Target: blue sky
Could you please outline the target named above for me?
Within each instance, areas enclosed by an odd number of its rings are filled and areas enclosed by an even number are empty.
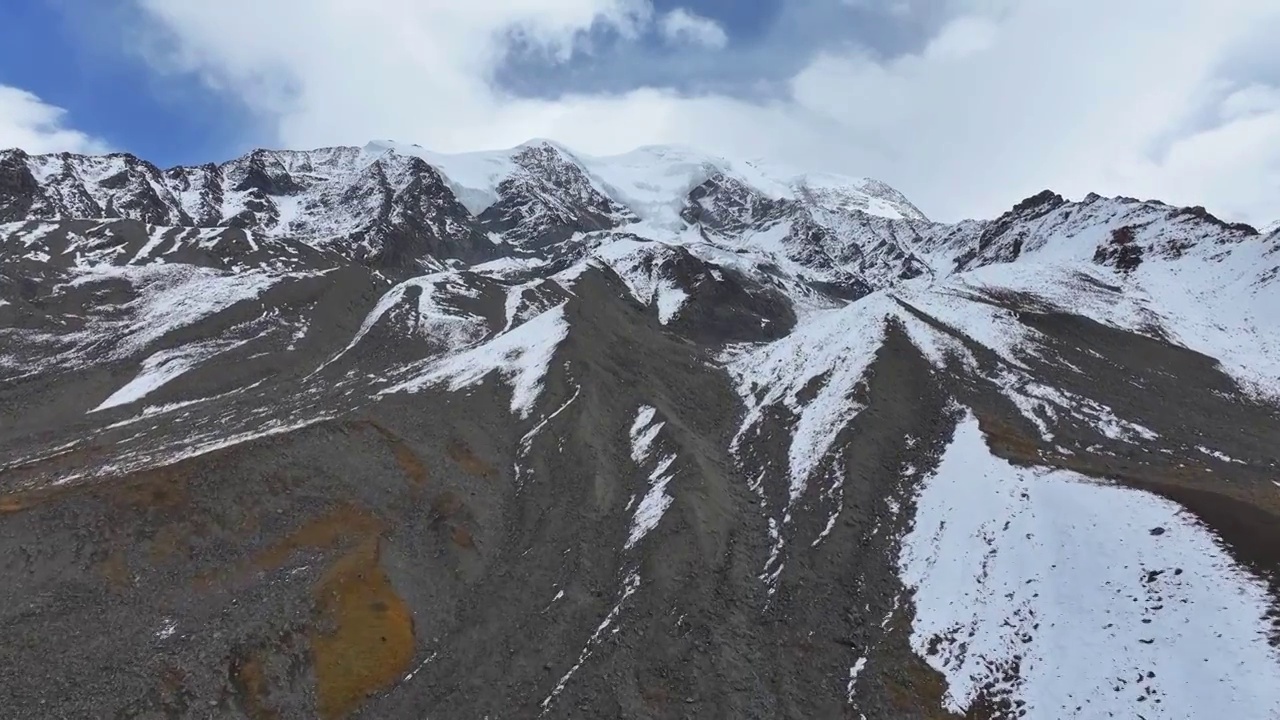
[[[161,165],[225,160],[256,146],[303,148],[392,138],[446,152],[512,146],[531,137],[549,137],[593,155],[620,152],[645,144],[678,143],[733,157],[759,157],[807,170],[876,177],[900,189],[928,214],[943,220],[990,216],[1047,187],[1077,198],[1093,191],[1201,205],[1232,219],[1267,222],[1280,215],[1280,114],[1280,3],[1267,0],[756,0],[8,0],[0,4],[0,145],[21,145],[35,151],[112,149],[132,152]]]
[[[132,44],[134,37],[125,27],[143,21],[137,10],[118,0],[9,0],[0,11],[0,84],[21,88],[66,111],[70,122],[79,130],[106,141],[112,148],[137,154],[163,166],[204,162],[233,156],[257,144],[269,144],[275,139],[259,133],[253,117],[235,97],[212,89],[191,75],[170,76],[153,68]],[[604,51],[575,57],[568,63],[531,62],[529,57],[516,52],[496,72],[500,84],[520,94],[547,97],[571,90],[628,89],[647,84],[727,89],[750,92],[747,69],[740,66],[728,72],[722,55],[703,53],[663,53],[652,36],[639,44],[617,42],[604,33]],[[730,34],[739,63],[754,63],[761,76],[785,77],[784,69],[753,58],[754,50],[770,40],[785,0],[760,0],[748,3],[733,0],[657,1],[652,4],[658,14],[682,6],[714,19]]]
[[[214,90],[191,74],[158,72],[139,50],[138,28],[147,22],[145,13],[123,0],[13,0],[0,10],[0,83],[25,90],[66,111],[71,125],[117,149],[133,153],[164,166],[231,157],[251,147],[277,142],[233,94]],[[592,52],[576,54],[566,62],[553,62],[515,46],[494,72],[495,85],[521,96],[548,98],[575,92],[620,92],[647,86],[669,87],[686,92],[718,92],[733,96],[766,97],[785,90],[786,82],[821,49],[857,41],[876,53],[893,54],[919,43],[924,37],[913,24],[883,22],[883,11],[833,0],[655,0],[651,3],[655,16],[682,8],[718,23],[730,40],[725,48],[667,48],[657,33],[648,33],[635,43],[618,37],[616,30],[601,27],[586,33],[595,40]]]
[[[188,78],[167,78],[154,72],[142,57],[128,50],[128,35],[118,29],[129,15],[123,7],[110,7],[112,0],[8,0],[0,10],[0,84],[22,88],[67,111],[70,121],[76,128],[106,141],[111,147],[130,152],[163,165],[200,162],[234,153],[244,141],[247,116],[225,97]]]

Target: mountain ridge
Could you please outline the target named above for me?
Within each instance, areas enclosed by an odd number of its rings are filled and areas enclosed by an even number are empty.
[[[995,219],[934,224],[890,187],[717,159],[688,148],[651,147],[603,160],[535,140],[511,150],[447,156],[391,143],[313,151],[257,151],[227,163],[166,171],[121,159],[0,156],[0,552],[11,582],[0,588],[0,620],[16,637],[0,654],[0,702],[12,717],[120,715],[191,718],[656,717],[1052,718],[1228,716],[1262,720],[1280,712],[1280,456],[1280,230],[1268,233],[1155,201],[1037,193]]]

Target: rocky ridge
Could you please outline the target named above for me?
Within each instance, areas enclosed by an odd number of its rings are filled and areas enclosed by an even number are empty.
[[[10,717],[868,717],[1269,717],[1280,710],[1277,618],[1280,436],[1280,232],[1224,222],[1205,211],[1125,198],[1033,196],[997,219],[935,224],[894,189],[872,180],[804,174],[662,146],[604,159],[538,140],[510,150],[449,156],[391,142],[302,152],[260,150],[223,164],[161,170],[137,157],[0,154],[0,534],[6,573],[0,702]]]

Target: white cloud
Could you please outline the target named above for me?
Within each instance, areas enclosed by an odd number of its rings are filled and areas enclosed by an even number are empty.
[[[728,42],[728,37],[724,29],[715,21],[692,12],[684,8],[678,8],[665,14],[659,24],[660,33],[670,43],[683,43],[717,49],[725,47]]]
[[[158,67],[188,69],[235,96],[260,115],[275,137],[261,140],[300,147],[391,137],[444,151],[509,146],[534,136],[551,137],[589,153],[622,151],[644,143],[680,142],[723,154],[772,157],[802,167],[878,177],[899,187],[927,212],[941,219],[993,215],[1044,187],[1077,196],[1093,191],[1202,205],[1236,218],[1265,222],[1280,213],[1280,109],[1272,102],[1277,88],[1221,76],[1225,60],[1253,42],[1267,59],[1267,23],[1280,20],[1275,0],[1128,0],[946,0],[951,20],[914,54],[878,59],[856,46],[824,52],[792,78],[789,96],[756,102],[712,94],[692,96],[661,88],[543,99],[515,98],[493,82],[514,37],[558,61],[589,51],[589,31],[607,27],[636,38],[656,21],[647,0],[229,0],[135,0],[172,39],[171,52],[155,56]],[[1188,129],[1188,116],[1213,119]],[[659,32],[672,20],[669,14],[656,18]]]
[[[1273,113],[1280,109],[1280,87],[1273,87],[1260,84],[1252,84],[1230,93],[1222,102],[1220,110],[1223,121],[1232,121],[1245,117],[1256,115]]]
[[[32,153],[61,152],[100,152],[106,149],[105,143],[79,131],[66,127],[64,110],[46,103],[32,93],[10,86],[0,85],[0,149],[17,147]]]
[[[998,25],[991,19],[978,16],[961,16],[947,23],[937,35],[931,39],[923,52],[923,56],[929,60],[943,62],[951,60],[960,60],[989,49],[997,39]]]

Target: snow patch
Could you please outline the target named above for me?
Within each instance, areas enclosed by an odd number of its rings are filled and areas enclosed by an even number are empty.
[[[659,524],[663,516],[674,500],[666,491],[667,487],[673,476],[669,471],[676,459],[674,454],[662,457],[648,477],[649,486],[636,508],[625,548],[631,549]],[[657,409],[646,405],[640,407],[630,429],[631,455],[636,465],[642,465],[650,457],[655,441],[666,422],[655,422]]]
[[[625,548],[630,550],[646,537],[648,533],[657,527],[666,511],[675,500],[666,492],[669,483],[674,477],[668,472],[676,459],[676,455],[667,455],[661,459],[648,477],[649,487],[636,507]]]
[[[814,314],[805,320],[790,335],[775,342],[732,350],[722,358],[734,379],[748,410],[732,446],[736,449],[748,429],[760,422],[767,408],[781,405],[796,415],[789,452],[791,502],[799,498],[841,431],[863,410],[859,388],[884,341],[890,322],[905,330],[912,341],[933,365],[944,368],[949,356],[968,354],[953,340],[930,327],[902,307],[891,295],[882,292],[870,295],[843,308]]]
[[[639,574],[632,572],[624,581],[621,595],[617,602],[594,631],[586,643],[574,665],[563,675],[549,694],[540,704],[541,710],[540,716],[546,715],[555,700],[563,691],[572,677],[582,666],[590,656],[595,647],[604,639],[606,631],[618,620],[626,602],[640,587],[641,581]]]
[[[916,614],[911,637],[913,648],[948,679],[947,709],[963,714],[987,685],[1026,702],[1026,718],[1130,717],[1138,706],[1147,718],[1226,717],[1262,720],[1280,715],[1280,660],[1267,639],[1269,599],[1265,586],[1234,563],[1212,533],[1171,502],[1143,492],[1094,482],[1068,471],[1017,468],[991,455],[971,413],[961,422],[937,469],[920,490],[914,527],[904,538],[900,566],[903,582],[914,591]]]
[[[99,405],[88,412],[93,413],[138,401],[178,377],[217,355],[245,344],[247,341],[218,341],[195,344],[158,352],[144,360],[140,371],[134,379],[116,391]]]
[[[849,677],[846,690],[846,698],[848,703],[853,703],[855,698],[857,681],[859,676],[864,669],[867,663],[867,658],[861,656],[849,670]]]
[[[1236,459],[1224,453],[1202,446],[1197,446],[1196,449],[1203,454],[1213,457],[1224,462],[1243,465],[1247,465],[1248,463],[1244,461]]]
[[[1135,444],[1158,439],[1159,435],[1145,426],[1119,418],[1109,407],[1093,400],[1036,382],[1024,373],[1006,369],[996,379],[996,384],[1027,419],[1037,426],[1044,440],[1053,442],[1054,436],[1048,423],[1057,420],[1060,415],[1068,415],[1092,427],[1107,438]]]
[[[478,384],[492,373],[498,374],[512,389],[511,411],[523,418],[528,417],[541,391],[544,378],[558,346],[568,335],[569,328],[563,305],[559,305],[492,339],[460,352],[427,363],[415,378],[379,393],[417,392],[427,387],[446,385],[451,392]]]
[[[654,441],[666,422],[654,423],[657,410],[651,406],[642,406],[639,410],[630,430],[631,446],[631,455],[634,462],[638,465],[643,463],[648,457]]]

